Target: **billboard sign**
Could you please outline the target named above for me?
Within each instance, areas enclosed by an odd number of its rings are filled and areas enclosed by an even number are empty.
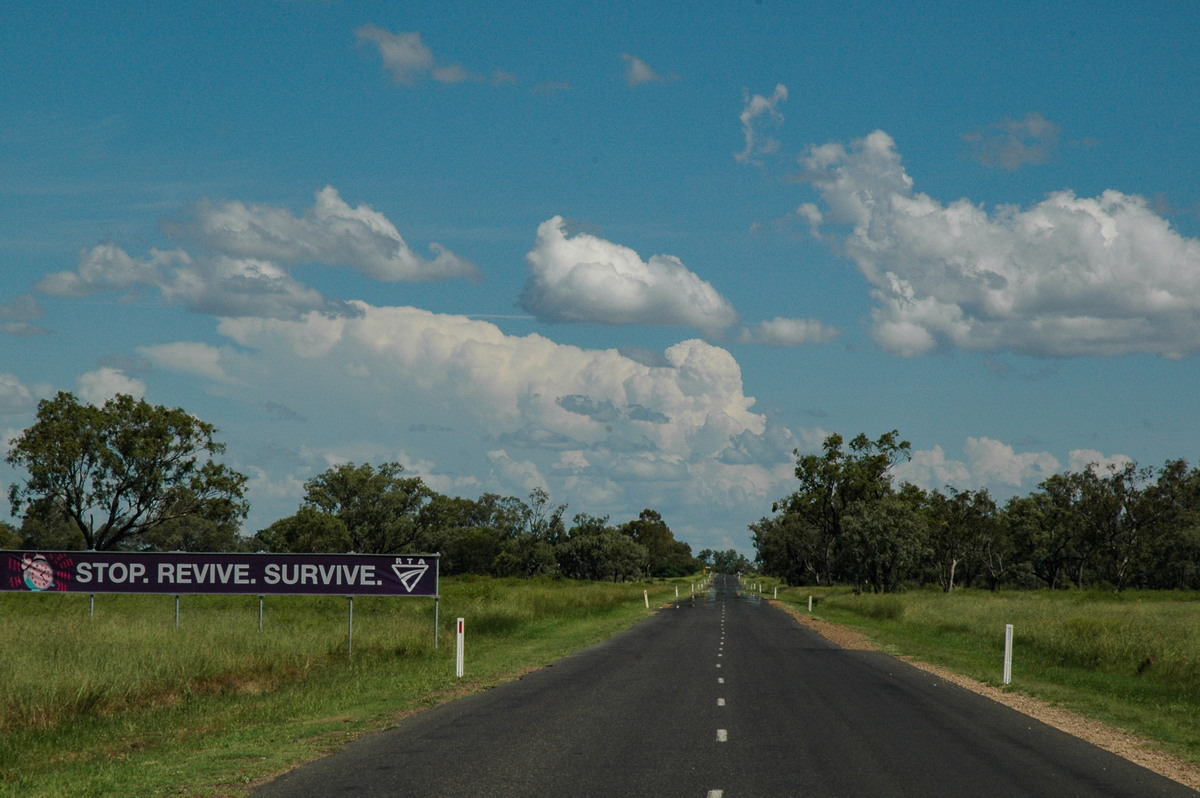
[[[376,595],[438,597],[438,555],[378,555],[338,554],[143,553],[80,551],[0,551],[0,590],[34,592],[194,594],[313,595]]]

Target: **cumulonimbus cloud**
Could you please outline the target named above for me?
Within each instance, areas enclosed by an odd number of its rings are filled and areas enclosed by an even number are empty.
[[[1095,198],[1078,197],[1070,191],[1056,191],[1031,207],[1000,206],[990,211],[965,199],[946,204],[916,190],[890,135],[879,130],[847,146],[836,142],[810,148],[802,162],[824,205],[803,204],[798,214],[821,238],[835,237],[869,282],[874,300],[872,335],[884,349],[903,356],[920,355],[945,346],[983,352],[1008,351],[1044,356],[1106,356],[1143,351],[1178,358],[1200,351],[1200,240],[1182,237],[1140,197],[1109,189]]]
[[[734,508],[749,494],[762,501],[779,491],[791,476],[791,451],[798,443],[787,430],[773,430],[744,391],[740,367],[729,351],[697,339],[683,341],[662,352],[662,365],[647,365],[612,350],[594,350],[559,344],[538,335],[511,336],[487,322],[408,307],[376,307],[358,301],[355,313],[337,316],[312,312],[299,319],[242,318],[221,320],[218,332],[238,345],[221,348],[212,370],[228,376],[229,384],[277,396],[308,396],[296,411],[313,418],[321,412],[313,407],[329,401],[346,427],[358,419],[378,437],[396,420],[395,408],[404,408],[402,429],[453,417],[455,430],[442,432],[461,441],[450,449],[505,453],[491,460],[494,479],[519,473],[551,480],[556,491],[588,483],[614,503],[650,507],[679,501],[679,490],[715,506]],[[488,489],[523,490],[524,484],[489,485]]]
[[[676,257],[669,255],[654,255],[645,261],[631,248],[582,232],[569,236],[564,218],[556,216],[539,225],[535,245],[526,257],[532,272],[519,298],[522,307],[542,320],[557,322],[612,324],[645,324],[689,327],[712,333],[723,330],[738,320],[736,312],[711,284],[699,278]]]

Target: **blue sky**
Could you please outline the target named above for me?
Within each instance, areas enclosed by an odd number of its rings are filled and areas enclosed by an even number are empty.
[[[1197,456],[1200,329],[1200,69],[1200,17],[1193,3],[893,3],[522,3],[499,14],[491,3],[62,3],[51,16],[43,4],[16,0],[0,13],[0,431],[7,441],[33,421],[37,401],[64,389],[95,403],[121,391],[188,410],[218,427],[228,463],[251,477],[249,533],[297,510],[306,480],[339,462],[398,462],[446,495],[519,495],[544,486],[556,503],[623,523],[651,506],[693,547],[751,550],[746,526],[794,488],[793,450],[814,451],[826,435],[900,431],[915,455],[899,476],[927,488],[989,488],[998,498],[1027,493],[1053,472],[1130,459],[1144,465]],[[0,465],[4,486],[20,476]]]

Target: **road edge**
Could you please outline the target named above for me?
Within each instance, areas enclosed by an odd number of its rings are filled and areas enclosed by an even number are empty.
[[[908,656],[891,653],[874,643],[863,633],[813,617],[786,603],[766,598],[768,603],[786,612],[800,624],[816,632],[826,639],[844,649],[879,651],[924,671],[997,702],[1195,790],[1200,791],[1200,768],[1188,761],[1155,748],[1155,743],[1067,709],[1049,704],[1039,699],[997,687]]]

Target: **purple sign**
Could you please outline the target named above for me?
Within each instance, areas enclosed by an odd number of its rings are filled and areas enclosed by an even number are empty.
[[[308,595],[388,595],[432,597],[438,596],[438,555],[151,553],[76,551],[0,551],[0,591],[99,593]]]

